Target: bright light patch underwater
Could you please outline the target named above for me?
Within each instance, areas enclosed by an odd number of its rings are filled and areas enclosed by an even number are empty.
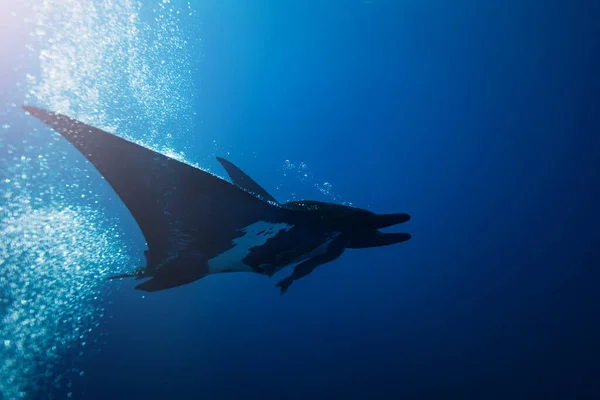
[[[24,197],[17,211],[1,207],[0,234],[2,240],[0,244],[0,291],[2,295],[0,318],[0,373],[2,379],[0,387],[3,398],[10,399],[21,398],[36,391],[39,380],[49,380],[57,384],[68,384],[57,379],[61,373],[54,368],[63,352],[77,345],[85,346],[86,337],[98,323],[104,312],[102,306],[93,302],[100,294],[102,279],[114,264],[127,262],[119,243],[113,236],[113,232],[97,219],[101,216],[93,210],[79,207],[72,208],[56,202],[40,209],[33,208]]]
[[[0,133],[0,148],[7,157],[0,162],[0,399],[36,398],[48,392],[47,384],[61,387],[68,397],[70,384],[58,367],[65,352],[82,352],[104,313],[102,299],[106,294],[103,277],[119,268],[131,268],[131,256],[117,228],[120,223],[107,220],[95,194],[88,187],[90,165],[77,164],[75,152],[59,152],[55,135],[44,129],[42,145],[36,140],[28,141],[27,132],[19,133],[24,140],[18,144],[2,143],[14,124],[7,124]],[[167,1],[140,2],[129,0],[31,0],[26,21],[31,27],[31,42],[26,47],[39,63],[38,68],[23,76],[23,87],[28,88],[24,101],[50,110],[61,112],[161,152],[184,160],[184,154],[173,151],[173,142],[181,143],[192,126],[192,101],[194,96],[189,45],[180,29],[181,19],[193,16],[188,2],[181,10]]]

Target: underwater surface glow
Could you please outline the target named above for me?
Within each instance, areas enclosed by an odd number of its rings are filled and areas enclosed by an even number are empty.
[[[142,3],[130,0],[118,1],[80,1],[56,0],[32,5],[35,15],[33,22],[35,43],[30,46],[31,51],[39,54],[40,76],[26,76],[31,89],[28,97],[36,104],[53,111],[62,113],[179,159],[185,159],[184,153],[173,150],[173,144],[191,129],[194,112],[193,107],[194,92],[188,42],[179,28],[182,12],[170,5],[170,0],[159,1],[151,14],[153,21],[148,23],[142,15]],[[187,17],[194,16],[188,3]]]
[[[49,383],[62,388],[69,397],[71,384],[60,369],[61,356],[67,352],[83,353],[88,335],[99,323],[105,312],[101,300],[108,294],[102,288],[104,276],[116,268],[131,267],[131,260],[117,222],[108,220],[98,202],[96,193],[87,186],[89,167],[69,161],[75,152],[58,151],[56,137],[49,133],[42,148],[25,139],[18,145],[3,145],[9,157],[0,163],[0,264],[2,272],[0,276],[0,399],[32,398]],[[142,9],[142,3],[133,1],[52,0],[30,2],[27,22],[31,27],[31,41],[26,48],[39,62],[39,74],[24,77],[28,92],[25,96],[27,102],[74,117],[181,160],[185,162],[185,153],[173,151],[173,144],[192,127],[192,78],[187,42],[179,28],[179,18],[194,16],[188,2],[185,11],[172,6],[168,0],[161,0],[152,11]],[[4,131],[12,129],[7,123]]]

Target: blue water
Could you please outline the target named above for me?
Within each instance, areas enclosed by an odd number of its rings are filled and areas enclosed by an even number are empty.
[[[3,16],[0,109],[0,233],[5,237],[0,252],[0,288],[5,292],[0,307],[0,398],[147,399],[290,399],[595,398],[600,396],[598,366],[600,327],[600,213],[599,79],[600,11],[595,3],[547,1],[346,1],[309,2],[257,1],[143,2],[79,2],[82,11],[70,15],[72,3],[55,0],[52,7],[39,9],[40,2],[12,5],[14,15]],[[62,111],[225,176],[214,156],[228,157],[281,201],[305,198],[351,204],[378,212],[408,212],[413,219],[402,227],[413,235],[411,241],[383,248],[352,250],[293,285],[283,297],[274,286],[279,279],[235,273],[212,277],[172,290],[147,294],[133,290],[135,282],[103,284],[96,275],[141,263],[144,240],[133,220],[108,186],[77,152],[17,108],[24,102]],[[58,32],[63,37],[55,43],[46,41]]]

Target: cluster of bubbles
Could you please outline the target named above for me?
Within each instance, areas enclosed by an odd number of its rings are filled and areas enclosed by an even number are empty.
[[[0,222],[0,264],[2,271],[0,278],[0,291],[2,295],[0,311],[0,391],[2,398],[9,399],[25,398],[38,392],[40,383],[50,381],[57,386],[69,384],[61,381],[56,369],[62,355],[77,345],[85,348],[87,337],[98,324],[104,313],[101,304],[94,302],[101,294],[100,283],[114,264],[126,263],[127,259],[125,250],[105,223],[93,209],[79,207],[71,207],[55,202],[38,208],[28,195],[17,195],[9,204],[0,208],[2,215]],[[14,185],[12,180],[5,178],[4,185]]]
[[[284,178],[291,175],[303,183],[314,189],[328,201],[336,202],[350,206],[353,204],[352,203],[344,201],[338,193],[334,191],[332,184],[326,181],[320,181],[310,172],[308,167],[303,161],[296,165],[289,160],[285,160],[283,167]],[[291,200],[302,200],[296,196],[295,192],[291,192]],[[278,190],[282,188],[284,184],[279,184]]]
[[[105,312],[102,301],[107,292],[102,279],[120,268],[132,266],[132,256],[117,221],[111,219],[98,202],[99,198],[88,186],[90,167],[72,163],[59,141],[45,140],[43,147],[36,145],[35,135],[11,135],[12,124],[4,124],[0,137],[0,399],[33,398],[49,383],[66,389],[71,384],[62,377],[61,357],[68,352],[83,352],[93,338],[92,333]],[[31,41],[26,47],[40,66],[23,77],[26,102],[54,111],[58,111],[126,138],[144,146],[185,161],[185,154],[173,151],[173,142],[183,142],[193,123],[193,84],[190,60],[191,48],[180,28],[180,19],[194,16],[189,6],[175,7],[167,0],[157,0],[153,9],[148,3],[129,0],[29,0],[26,21],[31,27]],[[11,144],[9,139],[18,136],[25,139]]]
[[[195,51],[181,30],[181,19],[195,16],[188,2],[186,11],[175,7],[167,0],[159,0],[152,10],[146,10],[150,3],[130,0],[77,1],[61,0],[31,1],[33,16],[27,21],[33,25],[33,40],[29,47],[30,51],[39,56],[40,70],[39,76],[27,75],[30,90],[27,97],[51,110],[65,114],[133,141],[146,147],[185,161],[185,153],[173,150],[176,141],[180,147],[192,127],[194,115],[193,104],[194,97],[191,55]]]

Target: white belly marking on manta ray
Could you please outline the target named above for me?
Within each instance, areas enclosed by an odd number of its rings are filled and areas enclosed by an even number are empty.
[[[255,270],[241,261],[249,254],[251,248],[265,244],[267,240],[279,234],[282,230],[287,231],[294,226],[283,223],[271,223],[263,221],[259,221],[242,229],[246,233],[242,236],[233,240],[234,247],[229,250],[214,257],[208,261],[209,273],[217,273],[229,270],[240,272],[252,272]]]

